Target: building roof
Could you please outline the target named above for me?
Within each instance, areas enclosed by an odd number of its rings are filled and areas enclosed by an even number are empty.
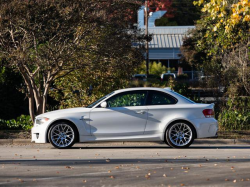
[[[189,30],[195,28],[195,26],[173,26],[175,27],[169,26],[165,26],[167,27],[154,27],[149,28],[149,33],[153,35],[152,38],[151,42],[149,43],[149,47],[152,48],[180,48],[183,43],[183,39],[187,34]]]

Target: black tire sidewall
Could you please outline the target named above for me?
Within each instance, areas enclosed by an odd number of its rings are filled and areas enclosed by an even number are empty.
[[[179,122],[175,122],[171,124],[168,126],[165,134],[167,146],[168,144],[170,147],[177,148],[187,148],[193,143],[195,134],[195,130],[193,126],[186,122],[178,121]],[[192,138],[191,140],[187,145],[183,146],[177,146],[171,142],[170,138],[169,137],[169,131],[172,126],[176,124],[177,123],[183,123],[187,125],[191,128],[192,132]]]
[[[48,135],[49,142],[56,148],[61,149],[66,149],[70,148],[75,144],[76,140],[77,132],[74,126],[71,124],[67,122],[63,122],[65,121],[61,122],[57,122],[52,125],[49,130]],[[51,138],[51,133],[53,128],[57,125],[59,124],[66,124],[68,125],[73,129],[74,133],[74,139],[71,144],[66,147],[60,147],[54,144]]]

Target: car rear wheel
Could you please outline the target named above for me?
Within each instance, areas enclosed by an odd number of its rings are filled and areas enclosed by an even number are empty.
[[[57,122],[51,127],[48,134],[50,143],[56,148],[63,149],[72,147],[76,141],[76,131],[74,126],[67,122]]]
[[[190,146],[192,144],[194,139],[194,135],[195,131],[193,126],[185,122],[177,122],[172,124],[168,127],[168,128],[166,132],[166,141],[169,146],[176,148],[186,148]]]

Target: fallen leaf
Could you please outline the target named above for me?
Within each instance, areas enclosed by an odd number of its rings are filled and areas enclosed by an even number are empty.
[[[23,182],[23,180],[21,179],[17,179],[21,182]]]
[[[69,169],[73,169],[72,168],[71,166],[65,166],[65,168]]]
[[[146,179],[150,179],[150,176],[146,174],[145,177]]]
[[[167,175],[165,174],[163,174],[163,177],[167,177]]]
[[[110,159],[106,159],[106,162],[110,162]]]
[[[225,179],[225,181],[229,181],[229,179]]]
[[[32,180],[35,182],[38,180],[34,179]]]
[[[183,184],[181,184],[181,186],[186,186]]]
[[[208,181],[211,179],[208,179],[210,178],[206,179]]]
[[[116,166],[115,169],[119,169],[119,166]]]
[[[238,181],[235,180],[232,182],[236,183]]]
[[[231,168],[232,169],[234,169],[233,165]]]
[[[109,170],[108,173],[111,173],[111,170]]]
[[[83,180],[83,183],[86,183],[87,181],[88,180]]]
[[[146,174],[150,176],[152,174],[150,173]]]
[[[110,176],[111,180],[112,179],[116,178],[114,176]]]

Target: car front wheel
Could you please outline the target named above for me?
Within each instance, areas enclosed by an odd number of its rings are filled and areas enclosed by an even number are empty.
[[[190,146],[192,144],[194,139],[194,135],[195,131],[193,126],[185,122],[177,122],[172,124],[168,127],[168,128],[166,132],[166,141],[169,146],[176,148],[186,148]]]
[[[62,149],[69,148],[73,146],[76,140],[76,131],[74,126],[67,122],[58,122],[54,124],[53,124],[48,133],[50,143],[56,148]]]

